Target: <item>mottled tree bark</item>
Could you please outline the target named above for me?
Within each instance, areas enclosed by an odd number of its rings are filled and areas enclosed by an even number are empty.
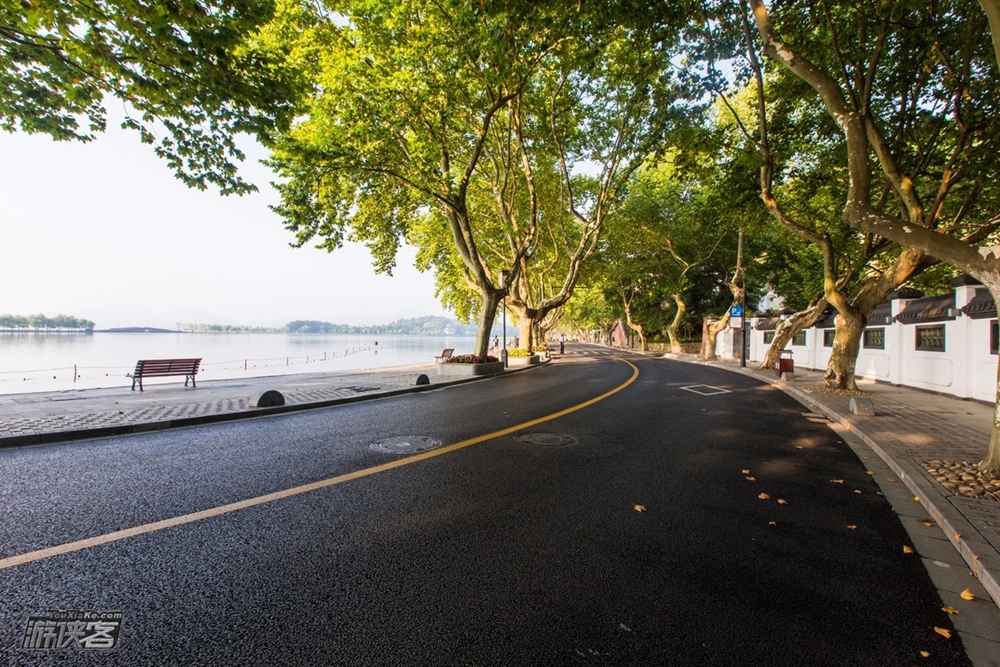
[[[677,311],[672,321],[666,330],[670,341],[670,349],[672,354],[680,354],[684,351],[680,342],[678,333],[681,324],[686,313],[686,303],[684,302],[682,293],[674,293],[672,297],[677,307]]]
[[[780,353],[798,332],[813,325],[823,313],[828,304],[825,298],[821,298],[807,309],[798,312],[781,321],[777,326],[774,338],[765,355],[759,369],[762,370],[773,369],[778,361]]]

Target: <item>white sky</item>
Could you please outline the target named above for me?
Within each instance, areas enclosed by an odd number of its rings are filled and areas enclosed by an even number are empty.
[[[350,246],[331,254],[311,247],[289,248],[294,236],[267,207],[279,198],[269,184],[273,176],[251,156],[243,172],[261,191],[253,195],[222,197],[215,191],[193,191],[181,183],[135,132],[121,130],[112,119],[107,132],[90,143],[57,143],[45,136],[0,133],[0,270],[4,279],[0,294],[0,314],[64,314],[90,319],[100,328],[119,326],[171,326],[180,322],[281,326],[296,318],[354,324],[381,324],[400,318],[446,314],[433,295],[433,275],[418,273],[412,266],[413,251],[409,248],[400,258],[393,277],[374,275],[366,248]]]

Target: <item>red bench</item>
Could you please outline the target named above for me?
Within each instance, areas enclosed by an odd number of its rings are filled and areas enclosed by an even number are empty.
[[[132,387],[133,392],[137,382],[141,391],[143,391],[142,380],[145,377],[185,376],[185,388],[191,382],[192,387],[196,387],[195,378],[202,358],[195,359],[167,359],[141,360],[137,361],[134,372],[126,376],[133,378]]]

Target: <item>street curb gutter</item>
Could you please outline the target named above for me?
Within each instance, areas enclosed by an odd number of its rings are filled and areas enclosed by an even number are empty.
[[[0,449],[7,449],[115,436],[137,434],[230,421],[271,416],[317,409],[439,389],[447,387],[501,377],[541,367],[548,364],[538,364],[521,368],[509,369],[498,374],[476,376],[425,385],[420,385],[341,398],[279,406],[252,408],[246,410],[150,422],[40,433],[0,438]]]
[[[786,383],[761,377],[749,370],[731,368],[726,365],[680,359],[671,359],[685,363],[695,363],[742,374],[778,388],[810,409],[818,409],[830,419],[860,438],[896,475],[919,500],[920,504],[924,507],[992,598],[993,602],[1000,608],[1000,580],[997,575],[1000,570],[1000,555],[971,523],[966,520],[957,509],[953,508],[942,493],[935,487],[908,460],[896,458],[896,453],[888,445],[880,445],[861,429],[858,424],[822,402],[815,396],[802,391]]]

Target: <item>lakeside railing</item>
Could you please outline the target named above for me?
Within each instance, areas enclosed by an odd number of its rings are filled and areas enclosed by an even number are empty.
[[[70,385],[83,381],[99,380],[105,378],[121,378],[125,382],[126,375],[134,370],[134,364],[129,366],[89,366],[74,364],[72,366],[38,369],[0,371],[0,387],[9,391],[14,383],[23,384],[25,390],[31,390],[31,384],[42,382],[50,384],[54,381],[58,383],[64,382]],[[379,349],[376,347],[367,346],[363,347],[345,348],[342,352],[325,351],[308,355],[256,358],[246,358],[215,362],[202,362],[199,373],[208,375],[281,368],[320,363],[348,357],[359,353]]]

